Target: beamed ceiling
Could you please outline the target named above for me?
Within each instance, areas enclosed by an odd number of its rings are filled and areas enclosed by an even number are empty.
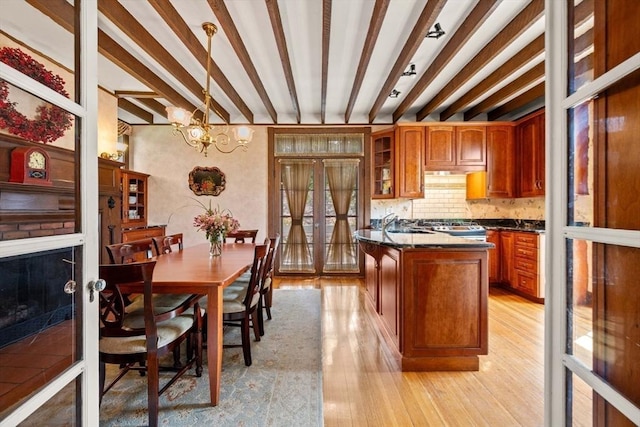
[[[219,27],[212,41],[212,73],[211,90],[216,110],[232,124],[296,125],[387,124],[400,121],[491,120],[512,120],[544,104],[544,0],[117,0],[98,0],[99,12],[98,46],[99,58],[98,80],[101,87],[118,96],[119,118],[131,124],[166,123],[164,108],[170,104],[193,110],[202,104],[202,90],[206,76],[206,36],[201,26],[207,20]],[[73,3],[65,0],[2,0],[0,31],[73,70]],[[594,0],[584,0],[576,10],[576,21],[589,19],[578,15]],[[438,24],[445,33],[440,38],[425,37]],[[414,64],[415,76],[402,76]],[[392,91],[400,92],[397,97],[389,97]]]

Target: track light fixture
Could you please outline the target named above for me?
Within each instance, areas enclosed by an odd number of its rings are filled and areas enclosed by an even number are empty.
[[[435,23],[434,27],[435,29],[427,32],[426,38],[433,38],[437,39],[441,37],[441,36],[445,34],[445,32],[441,27],[439,23]]]
[[[403,72],[402,75],[403,76],[407,76],[412,77],[416,75],[416,69],[415,64],[411,63],[410,65],[409,63],[409,69]]]
[[[401,92],[395,89],[393,89],[389,95],[390,98],[398,98],[398,97]]]

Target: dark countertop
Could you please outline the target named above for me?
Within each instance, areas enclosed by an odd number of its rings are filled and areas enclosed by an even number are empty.
[[[431,249],[442,248],[488,249],[495,247],[492,243],[473,240],[452,236],[448,234],[439,232],[423,233],[402,233],[394,232],[384,233],[381,231],[365,229],[356,231],[354,235],[358,241],[376,244],[393,247],[401,249],[410,248],[427,248]]]

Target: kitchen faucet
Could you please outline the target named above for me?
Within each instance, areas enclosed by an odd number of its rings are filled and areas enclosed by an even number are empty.
[[[398,218],[399,217],[392,212],[383,217],[381,221],[381,227],[382,231],[386,231],[389,226],[395,222]]]

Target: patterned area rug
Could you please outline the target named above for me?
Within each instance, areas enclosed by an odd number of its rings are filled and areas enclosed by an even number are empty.
[[[241,348],[224,349],[221,383],[221,399],[218,406],[212,408],[208,403],[210,399],[206,363],[202,378],[196,378],[192,371],[187,373],[163,394],[160,399],[159,423],[166,426],[193,426],[197,425],[236,426],[323,426],[320,289],[276,289],[274,293],[273,319],[265,322],[265,335],[260,342],[252,341],[252,366],[245,367]],[[138,426],[148,424],[145,378],[132,371],[104,396],[101,407],[100,426]],[[240,343],[239,328],[229,328],[225,333],[225,342]],[[112,378],[116,368],[107,371],[108,378]]]

